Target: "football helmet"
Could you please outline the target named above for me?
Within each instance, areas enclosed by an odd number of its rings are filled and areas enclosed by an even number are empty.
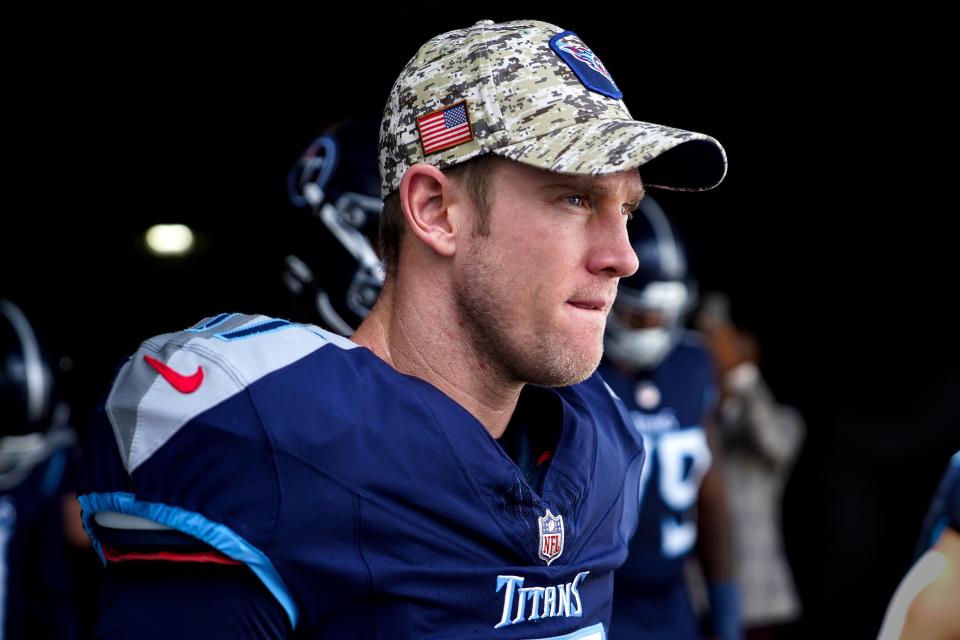
[[[287,183],[289,198],[296,207],[310,209],[311,215],[306,226],[294,234],[293,242],[301,243],[297,250],[286,257],[283,278],[289,293],[308,302],[326,328],[346,336],[350,336],[375,303],[384,282],[383,264],[376,250],[382,203],[379,194],[379,173],[377,153],[380,120],[366,119],[344,121],[331,128],[308,146],[289,173]]]
[[[69,406],[59,399],[56,386],[59,370],[47,357],[28,318],[18,306],[6,299],[0,299],[0,491],[5,491],[20,484],[36,466],[48,458],[54,451],[74,444],[76,435],[67,423],[69,416]]]
[[[53,371],[41,347],[31,323],[21,309],[11,301],[0,298],[0,413],[0,436],[25,434],[45,430],[51,418],[54,406]]]
[[[648,369],[657,365],[669,352],[681,335],[682,323],[686,315],[695,305],[695,288],[688,276],[687,255],[675,231],[659,204],[648,194],[643,199],[635,216],[628,226],[632,246],[638,257],[639,267],[635,274],[620,280],[617,297],[607,321],[605,339],[605,351],[608,356],[621,365],[631,368]]]

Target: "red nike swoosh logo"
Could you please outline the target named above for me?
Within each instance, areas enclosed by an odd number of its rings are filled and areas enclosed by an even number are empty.
[[[165,363],[145,354],[143,359],[159,372],[161,376],[171,384],[178,391],[185,394],[191,393],[197,390],[200,386],[204,378],[202,367],[198,366],[197,371],[189,376],[184,375],[167,366]]]

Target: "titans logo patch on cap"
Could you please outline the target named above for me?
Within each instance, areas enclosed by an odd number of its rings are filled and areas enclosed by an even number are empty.
[[[582,41],[576,34],[570,31],[565,31],[553,37],[550,41],[550,46],[557,54],[574,72],[584,86],[593,91],[618,100],[622,99],[623,95],[613,80],[610,74],[600,60]]]

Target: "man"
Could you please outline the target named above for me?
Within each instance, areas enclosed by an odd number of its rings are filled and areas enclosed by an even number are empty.
[[[724,486],[712,468],[707,423],[715,407],[716,393],[710,356],[699,339],[683,328],[683,319],[695,303],[694,287],[688,280],[687,257],[675,230],[656,201],[648,194],[628,230],[640,264],[637,272],[622,282],[607,325],[605,357],[599,372],[628,407],[633,427],[643,439],[648,458],[635,499],[639,502],[640,522],[625,565],[616,574],[613,636],[620,638],[694,639],[701,637],[684,581],[684,560],[697,549],[700,562],[709,583],[713,631],[725,640],[740,638],[738,598],[733,584],[732,545]],[[698,540],[698,527],[706,532]]]
[[[755,337],[731,321],[729,299],[723,293],[705,295],[695,325],[703,334],[713,359],[720,388],[720,396],[716,422],[720,452],[717,466],[728,492],[731,514],[736,525],[734,532],[734,557],[747,640],[778,637],[789,633],[789,625],[800,616],[800,602],[793,583],[791,570],[783,548],[781,526],[781,506],[784,488],[801,447],[805,431],[804,419],[797,410],[778,401],[764,379],[759,368],[760,347]]]
[[[918,545],[916,561],[898,587],[889,606],[879,634],[879,640],[947,640],[960,637],[960,523],[960,450],[951,459],[927,513]]]
[[[604,321],[618,281],[637,267],[624,224],[644,192],[636,167],[649,165],[647,182],[686,189],[709,188],[723,179],[724,152],[710,137],[632,121],[600,60],[573,34],[543,22],[483,23],[429,40],[396,80],[385,111],[380,140],[381,194],[385,198],[381,235],[387,275],[380,297],[350,341],[312,327],[266,318],[221,313],[184,332],[149,339],[120,372],[106,403],[91,479],[83,497],[85,521],[108,562],[99,633],[132,636],[379,637],[606,637],[613,570],[622,563],[637,514],[623,495],[624,478],[638,479],[644,456],[614,397],[593,372],[600,358]]]

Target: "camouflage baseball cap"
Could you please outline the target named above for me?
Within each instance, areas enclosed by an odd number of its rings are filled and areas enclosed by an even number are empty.
[[[707,135],[634,120],[623,103],[622,94],[598,57],[573,33],[540,21],[519,21],[496,24],[486,19],[468,28],[439,35],[423,45],[397,78],[384,111],[380,140],[381,194],[384,198],[398,188],[405,169],[421,161],[444,169],[489,152],[549,171],[579,174],[606,174],[643,166],[641,172],[646,185],[678,190],[705,190],[718,185],[726,173],[726,154],[718,142]]]

